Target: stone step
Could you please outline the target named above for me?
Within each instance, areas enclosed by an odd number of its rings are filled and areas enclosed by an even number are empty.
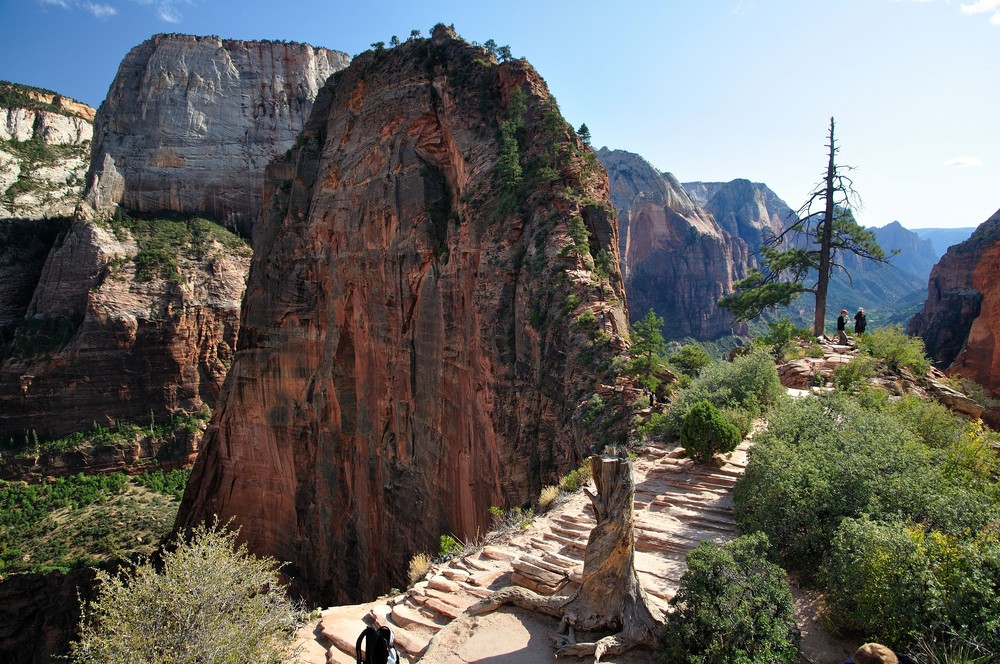
[[[447,624],[450,620],[444,619],[421,606],[408,598],[406,600],[392,604],[389,616],[394,624],[406,629],[412,625],[416,625],[436,631]]]

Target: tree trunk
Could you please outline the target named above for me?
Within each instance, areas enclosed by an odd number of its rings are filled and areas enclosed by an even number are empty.
[[[565,633],[555,637],[556,654],[582,656],[593,654],[597,663],[603,654],[619,654],[639,645],[653,648],[657,643],[660,623],[654,616],[658,614],[640,585],[634,566],[634,483],[630,461],[627,457],[600,457],[595,455],[589,458],[597,495],[585,490],[596,512],[597,525],[591,531],[585,556],[582,586],[570,599],[539,596],[522,588],[507,588],[469,608],[470,615],[479,615],[505,604],[512,604],[550,615],[563,615],[559,630]],[[614,634],[594,642],[576,643],[574,631],[618,630]]]
[[[825,204],[824,215],[820,228],[820,257],[816,290],[816,304],[814,316],[814,335],[819,336],[825,332],[825,315],[829,282],[831,275],[831,250],[834,213],[835,176],[836,172],[835,160],[834,117],[830,118],[828,170],[825,179]]]

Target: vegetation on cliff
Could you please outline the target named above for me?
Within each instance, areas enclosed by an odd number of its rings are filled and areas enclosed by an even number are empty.
[[[864,389],[854,397],[839,391],[828,397],[787,402],[775,412],[766,431],[758,435],[747,469],[735,492],[737,518],[747,532],[765,532],[782,563],[825,591],[833,625],[901,648],[921,638],[939,640],[953,634],[977,644],[987,653],[1000,653],[996,615],[1000,615],[1000,536],[1000,462],[990,444],[999,438],[980,424],[959,418],[937,404],[911,396],[893,400],[880,390]]]

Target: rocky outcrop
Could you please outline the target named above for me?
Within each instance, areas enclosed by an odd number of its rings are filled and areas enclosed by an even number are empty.
[[[263,170],[272,157],[290,148],[310,111],[317,92],[330,74],[346,66],[350,58],[344,53],[297,43],[240,41],[172,34],[157,35],[131,50],[121,65],[107,97],[96,114],[93,157],[88,177],[87,202],[101,214],[120,206],[132,212],[175,212],[208,215],[248,235],[261,207]]]
[[[51,92],[7,82],[0,82],[0,218],[20,217],[37,219],[71,215],[81,198],[93,131],[94,109]]]
[[[951,247],[931,271],[928,288],[928,296],[923,310],[913,317],[908,324],[908,334],[922,336],[929,356],[939,367],[949,367],[972,341],[971,355],[966,351],[961,364],[961,373],[987,386],[996,387],[1000,374],[993,366],[994,328],[1000,320],[993,301],[996,297],[996,271],[997,244],[1000,237],[1000,210],[978,228],[968,240]],[[976,327],[975,340],[970,334],[975,323]]]
[[[981,248],[971,276],[972,286],[981,296],[978,316],[972,320],[964,345],[955,360],[948,369],[948,373],[961,375],[976,381],[987,389],[994,398],[1000,397],[1000,210],[992,218],[979,228],[968,242],[979,242]]]
[[[60,247],[50,255],[25,318],[20,321],[0,365],[0,438],[20,440],[29,429],[41,437],[55,437],[90,428],[94,422],[107,426],[120,421],[146,421],[180,412],[194,412],[214,404],[235,348],[240,303],[251,252],[246,244],[210,222],[166,222],[116,229],[80,219],[75,222]],[[174,245],[165,243],[162,233],[179,239]]]
[[[180,508],[179,528],[210,518],[234,519],[252,550],[290,562],[285,569],[299,592],[324,603],[369,597],[404,584],[408,560],[417,551],[436,551],[441,533],[467,540],[488,529],[490,505],[507,507],[532,501],[541,485],[577,466],[593,445],[615,440],[606,423],[615,410],[594,392],[616,354],[616,333],[627,327],[618,264],[615,218],[602,168],[563,119],[540,76],[523,60],[497,64],[491,55],[438,25],[432,40],[412,39],[395,48],[364,53],[323,88],[296,148],[269,166],[263,216],[243,307],[238,351]],[[595,255],[611,259],[596,271]]]
[[[685,190],[696,203],[712,214],[721,228],[731,235],[746,242],[752,261],[766,239],[778,234],[796,218],[794,211],[764,184],[751,182],[745,179],[737,179],[729,182],[692,182],[683,184]]]
[[[597,155],[608,171],[612,197],[619,216],[619,243],[622,269],[629,298],[630,318],[639,319],[651,308],[665,320],[664,333],[665,338],[691,337],[708,339],[746,330],[743,324],[734,325],[730,313],[716,306],[717,299],[732,292],[733,283],[745,273],[748,262],[747,242],[724,231],[713,216],[692,200],[677,180],[670,174],[662,175],[640,156],[625,151],[602,148]]]
[[[28,429],[43,437],[129,420],[145,421],[214,406],[234,351],[250,253],[247,244],[200,216],[222,219],[249,232],[251,221],[259,215],[263,170],[269,158],[291,146],[327,76],[347,63],[345,54],[301,44],[227,41],[212,37],[159,35],[133,49],[123,62],[108,97],[97,114],[94,151],[86,199],[100,212],[93,221],[79,216],[48,257],[16,333],[10,331],[0,370],[0,438],[22,438]]]

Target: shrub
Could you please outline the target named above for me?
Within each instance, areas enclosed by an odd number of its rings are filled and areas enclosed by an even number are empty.
[[[728,453],[735,449],[740,440],[739,430],[726,419],[719,410],[707,401],[701,401],[690,409],[684,419],[680,437],[680,442],[692,459],[699,463],[708,463],[717,452]]]
[[[925,350],[923,342],[920,338],[907,336],[900,326],[888,326],[858,337],[857,342],[857,348],[883,361],[890,370],[898,372],[905,368],[910,370],[918,375],[925,375],[930,368],[930,364],[925,355]]]
[[[869,355],[857,355],[846,364],[836,367],[833,373],[833,384],[836,389],[851,392],[856,391],[865,385],[868,379],[877,374],[877,361]]]
[[[446,534],[442,534],[439,539],[439,556],[443,558],[450,558],[461,554],[465,546],[458,539]]]
[[[681,579],[678,594],[669,602],[676,610],[668,616],[662,636],[664,647],[660,662],[687,662],[700,664],[738,662],[749,664],[768,664],[797,661],[800,637],[794,618],[792,598],[782,569],[766,560],[767,538],[759,534],[739,538],[722,546],[705,541],[687,555],[687,569]]]
[[[417,553],[410,559],[408,567],[408,579],[411,586],[423,578],[427,573],[430,568],[431,560],[430,556],[425,553]]]
[[[918,637],[938,639],[946,635],[960,633],[1000,656],[1000,538],[996,532],[986,531],[967,539],[896,522],[879,523],[863,518],[845,520],[836,535],[826,567],[828,578],[827,602],[834,622],[871,638],[877,636],[895,646],[906,645]]]
[[[180,537],[175,550],[163,552],[162,572],[146,561],[115,576],[98,570],[98,597],[82,610],[79,640],[70,646],[72,662],[271,662],[288,661],[291,657],[290,639],[295,627],[297,608],[289,601],[278,579],[279,565],[271,558],[257,558],[248,552],[245,545],[236,546],[237,533],[218,527],[198,526],[188,538]]]
[[[589,463],[585,461],[578,469],[572,471],[560,480],[559,488],[564,492],[571,493],[585,486],[591,478],[591,467]]]
[[[783,357],[797,351],[797,339],[814,339],[811,330],[797,327],[792,321],[783,318],[773,322],[768,322],[769,333],[760,338],[765,345],[770,347],[775,357]]]
[[[693,379],[687,387],[682,388],[672,402],[666,417],[654,433],[667,440],[678,440],[685,416],[692,405],[701,401],[707,401],[718,408],[725,409],[729,412],[744,411],[751,421],[761,415],[765,409],[779,402],[786,392],[779,381],[774,361],[766,349],[757,348],[731,362],[718,362],[705,367],[697,378]]]
[[[560,490],[558,486],[547,485],[543,487],[539,495],[538,504],[539,510],[546,511],[554,502],[558,497],[560,493]]]
[[[711,364],[712,360],[711,356],[701,346],[694,344],[689,344],[682,347],[668,358],[669,363],[676,368],[683,374],[693,377],[697,376],[703,368]]]

